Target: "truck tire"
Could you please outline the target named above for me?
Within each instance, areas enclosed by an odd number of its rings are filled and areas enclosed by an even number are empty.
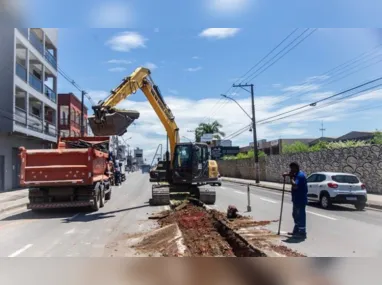
[[[105,190],[104,186],[101,186],[101,188],[99,192],[100,194],[100,208],[103,208],[105,204]]]
[[[97,191],[97,193],[93,199],[94,203],[92,207],[90,208],[94,211],[98,211],[100,208],[100,191]]]
[[[105,200],[107,201],[111,199],[112,189],[110,189],[108,193],[105,194]]]

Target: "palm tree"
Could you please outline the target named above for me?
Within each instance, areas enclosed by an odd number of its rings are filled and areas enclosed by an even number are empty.
[[[204,134],[213,134],[213,138],[221,139],[221,136],[225,137],[225,133],[219,130],[223,127],[218,121],[215,120],[214,122],[210,123],[200,123],[199,125],[195,130],[195,138],[196,142],[200,142],[201,138]]]

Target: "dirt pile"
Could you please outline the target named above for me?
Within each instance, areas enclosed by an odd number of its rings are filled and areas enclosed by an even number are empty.
[[[202,208],[193,206],[192,204],[189,204],[182,209],[174,212],[165,218],[159,220],[159,224],[163,227],[169,224],[177,223],[182,233],[185,245],[192,256],[197,257],[220,256],[231,257],[235,256],[228,242],[219,234],[214,225],[214,221],[209,213]]]

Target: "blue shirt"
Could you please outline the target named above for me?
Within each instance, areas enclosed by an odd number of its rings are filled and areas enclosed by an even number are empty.
[[[307,205],[308,201],[307,197],[308,191],[307,178],[304,172],[303,171],[299,171],[295,176],[294,178],[296,185],[292,187],[292,202],[297,205]]]

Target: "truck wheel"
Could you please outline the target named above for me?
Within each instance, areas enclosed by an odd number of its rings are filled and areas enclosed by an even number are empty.
[[[105,194],[105,200],[110,200],[111,198],[111,194],[112,190],[110,189],[108,193]]]
[[[100,192],[100,208],[104,207],[105,203],[105,189],[103,186],[102,189],[98,192]]]
[[[94,203],[92,207],[91,207],[93,211],[98,211],[100,207],[100,191],[98,191],[98,192],[93,199]]]

